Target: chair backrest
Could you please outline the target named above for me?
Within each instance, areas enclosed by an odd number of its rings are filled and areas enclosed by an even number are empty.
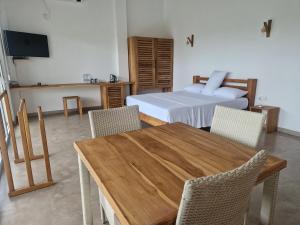
[[[138,106],[129,106],[127,107],[123,107],[110,109],[89,111],[89,115],[92,137],[105,136],[112,135],[128,131],[136,130],[141,128],[141,123],[139,117],[139,111]]]
[[[177,218],[176,225],[239,225],[243,224],[244,216],[247,209],[251,190],[255,184],[258,175],[266,159],[267,155],[266,151],[262,150],[245,164],[238,168],[231,171],[212,176],[204,177],[193,180],[186,181],[183,192]]]
[[[261,133],[265,119],[264,115],[260,113],[252,112],[230,108],[225,107],[221,106],[216,106],[214,115],[211,127],[211,132],[216,134],[241,143],[249,146],[255,148],[257,146]]]

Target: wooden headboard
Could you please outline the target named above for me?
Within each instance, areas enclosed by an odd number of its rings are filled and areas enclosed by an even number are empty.
[[[248,109],[255,104],[256,89],[257,85],[257,79],[225,79],[223,82],[222,87],[227,87],[236,88],[247,91],[248,93],[246,97],[248,98]],[[209,78],[201,75],[195,75],[197,76],[193,76],[193,83],[199,83],[206,84]]]

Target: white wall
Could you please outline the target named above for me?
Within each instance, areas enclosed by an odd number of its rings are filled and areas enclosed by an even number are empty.
[[[165,0],[165,15],[168,32],[175,40],[174,85],[174,90],[179,89],[190,83],[194,74],[210,74],[214,69],[229,71],[233,73],[232,77],[243,78],[258,78],[258,91],[257,96],[267,96],[267,101],[263,103],[281,107],[279,127],[300,131],[300,103],[299,99],[300,93],[299,85],[300,81],[300,30],[296,28],[300,27],[300,0],[266,0],[262,1],[258,0],[247,1],[243,0],[229,0],[225,1],[213,0]],[[263,22],[269,19],[273,19],[272,37],[268,39],[260,32]],[[191,34],[195,34],[195,48],[187,47],[184,39]]]
[[[6,13],[4,9],[4,4],[3,0],[0,0],[0,25],[2,29],[5,28],[6,28],[7,22],[7,18]]]
[[[50,52],[50,58],[31,58],[27,60],[17,61],[14,66],[10,60],[10,74],[13,80],[18,80],[20,84],[35,84],[39,82],[48,84],[55,83],[62,83],[81,82],[83,73],[89,73],[99,79],[107,79],[110,73],[118,74],[123,80],[128,80],[128,65],[127,36],[139,35],[144,36],[156,36],[161,37],[166,36],[163,14],[163,0],[89,0],[82,4],[77,4],[54,0],[46,0],[47,6],[46,8],[42,0],[3,0],[5,4],[5,10],[8,16],[8,28],[12,30],[37,33],[43,33],[48,35]],[[68,95],[78,95],[82,97],[85,106],[96,106],[100,105],[99,89],[75,89],[66,90],[57,89],[14,92],[14,105],[16,110],[20,96],[31,101],[27,102],[30,113],[34,111],[38,105],[42,106],[44,111],[49,111],[62,109],[61,97]],[[49,19],[45,20],[44,15],[49,7],[50,12]],[[75,107],[74,103],[71,107]]]
[[[164,21],[164,0],[127,0],[127,9],[128,31],[128,36],[139,36],[160,37],[168,37],[168,33],[166,31]]]
[[[108,80],[110,73],[117,73],[116,52],[116,44],[114,24],[113,2],[109,0],[89,0],[82,4],[76,4],[68,2],[47,0],[48,6],[50,10],[50,17],[48,21],[42,17],[46,10],[42,0],[6,0],[5,5],[8,18],[8,29],[27,32],[47,34],[49,40],[50,58],[30,58],[29,60],[17,61],[16,64],[17,80],[22,84],[33,84],[40,82],[49,84],[54,83],[69,83],[82,81],[82,74],[89,73],[95,78]],[[25,92],[19,94],[29,100],[29,112],[35,111],[37,105],[42,105],[44,111],[63,109],[61,97],[67,95],[78,95],[83,98],[84,106],[96,106],[100,105],[99,89],[94,89],[83,89],[57,90]]]
[[[128,56],[127,37],[128,37],[127,30],[127,9],[126,0],[114,0],[114,16],[115,20],[114,21],[114,25],[116,41],[116,51],[117,71],[117,75],[118,73],[120,79],[125,80],[129,80],[128,60]]]

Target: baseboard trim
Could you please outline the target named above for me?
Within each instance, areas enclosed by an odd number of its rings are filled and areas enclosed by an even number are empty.
[[[50,116],[54,115],[63,114],[64,112],[64,110],[55,110],[53,111],[49,111],[43,112],[44,116]],[[98,110],[104,108],[101,106],[94,106],[90,107],[83,107],[83,112],[87,112],[91,110]],[[34,113],[28,113],[28,117],[30,118],[39,116],[38,115],[37,112],[32,112]],[[71,114],[78,113],[77,109],[75,107],[74,109],[70,109],[67,111]]]
[[[284,128],[280,128],[279,126],[278,130],[279,132],[287,134],[298,137],[300,137],[300,132],[295,131]]]

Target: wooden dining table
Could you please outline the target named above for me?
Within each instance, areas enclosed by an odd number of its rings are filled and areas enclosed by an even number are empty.
[[[174,123],[160,126],[147,128],[115,135],[79,141],[74,142],[74,147],[78,155],[80,175],[83,216],[83,225],[93,225],[92,211],[90,203],[90,176],[92,177],[112,209],[120,225],[162,225],[175,223],[185,181],[191,179],[213,175],[238,168],[258,152],[254,149],[214,134],[179,123]],[[287,162],[270,154],[258,177],[256,184],[263,183],[263,192],[261,204],[260,221],[261,225],[271,225],[273,221],[279,175],[280,171],[286,167]]]

